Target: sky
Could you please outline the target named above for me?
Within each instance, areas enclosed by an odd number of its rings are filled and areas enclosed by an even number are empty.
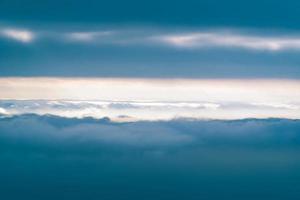
[[[88,0],[0,0],[0,197],[5,200],[24,199],[29,200],[46,199],[96,199],[111,200],[160,199],[164,200],[189,199],[237,199],[282,199],[293,200],[299,199],[300,183],[300,134],[300,0],[254,0],[250,1],[230,0]]]
[[[224,198],[229,199],[298,199],[300,184],[299,134],[300,126],[299,120],[279,119],[215,120],[206,121],[188,120],[121,122],[112,122],[108,119],[102,119],[86,118],[82,119],[26,114],[8,118],[0,119],[0,160],[1,168],[0,191],[3,198],[8,199],[51,199],[55,198],[72,199],[158,199],[197,199],[201,198],[214,199]]]
[[[269,0],[245,2],[235,0],[219,1],[156,1],[94,1],[84,2],[79,0],[73,1],[64,0],[60,1],[5,1],[0,1],[0,73],[1,77],[10,76],[19,76],[120,77],[219,78],[299,78],[299,53],[300,45],[298,9],[300,5],[298,1],[274,1]]]
[[[79,0],[73,1],[58,1],[0,1],[0,75],[1,89],[0,100],[77,100],[116,101],[120,100],[133,101],[151,101],[155,103],[175,102],[180,104],[190,102],[201,104],[244,106],[245,110],[239,111],[234,109],[224,113],[219,108],[204,114],[193,115],[199,110],[182,111],[165,108],[169,114],[164,117],[157,113],[157,119],[168,119],[180,117],[230,119],[254,117],[255,118],[280,117],[298,119],[299,104],[298,100],[299,88],[300,39],[297,10],[300,5],[297,1],[284,2],[280,1],[252,1],[247,3],[233,0],[227,1],[149,1],[145,2],[135,1],[94,1],[84,2]],[[82,115],[64,113],[63,116],[84,116],[107,117],[107,111],[100,115],[84,111]],[[85,80],[80,87],[60,87],[78,81],[78,77]],[[119,115],[136,118],[133,112],[123,112]],[[153,117],[150,108],[139,111]],[[182,86],[168,88],[164,85],[180,85],[177,80],[182,80]],[[52,79],[60,79],[60,85],[52,83]],[[9,113],[6,106],[1,107],[2,113]],[[48,114],[58,113],[56,111],[48,110]],[[257,82],[267,87],[262,87],[252,82]],[[150,118],[140,116],[142,120]],[[133,89],[139,84],[140,89]],[[201,80],[208,81],[202,85]],[[263,101],[261,96],[267,96]],[[28,85],[39,86],[33,88]],[[24,113],[20,111],[12,113]]]
[[[300,84],[299,80],[261,79],[250,80],[236,79],[175,79],[113,78],[30,78],[15,78],[4,78],[0,79],[0,89],[2,92],[0,95],[0,114],[8,116],[29,113],[42,114],[49,114],[67,117],[79,117],[77,118],[90,117],[99,118],[108,117],[115,121],[161,120],[171,120],[175,118],[216,119],[272,118],[280,118],[299,119],[300,101]]]

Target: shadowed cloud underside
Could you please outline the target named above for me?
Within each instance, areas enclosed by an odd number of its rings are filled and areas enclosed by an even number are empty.
[[[299,160],[300,125],[299,120],[271,119],[260,120],[254,119],[226,121],[218,120],[206,121],[184,120],[176,120],[164,122],[149,122],[113,123],[106,119],[95,120],[90,118],[74,119],[51,116],[22,115],[9,118],[0,118],[0,175],[1,195],[10,199],[18,199],[22,196],[28,199],[50,199],[63,197],[69,199],[80,199],[84,198],[95,199],[152,199],[158,197],[162,199],[197,199],[201,198],[216,199],[224,198],[233,199],[250,198],[279,199],[297,199],[300,190],[299,179],[300,158]]]

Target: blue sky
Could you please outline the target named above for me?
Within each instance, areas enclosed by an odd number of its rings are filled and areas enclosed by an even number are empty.
[[[67,22],[75,24],[79,22],[86,23],[115,24],[115,23],[124,24],[140,24],[171,25],[176,26],[180,25],[185,26],[210,26],[251,27],[268,28],[291,29],[299,29],[299,13],[298,11],[300,4],[297,0],[289,0],[285,1],[275,0],[258,0],[243,2],[236,0],[216,1],[218,0],[190,0],[186,1],[174,0],[158,1],[160,0],[146,1],[131,0],[125,1],[114,0],[108,1],[100,1],[92,0],[87,2],[78,0],[74,1],[70,0],[54,1],[46,0],[42,2],[34,0],[5,0],[0,3],[1,13],[1,19],[5,21],[26,22],[36,23],[47,27],[46,23],[56,23]]]
[[[97,1],[83,2],[78,1],[0,1],[0,76],[52,76],[141,77],[220,78],[299,78],[299,51],[299,1],[253,1],[249,2],[231,1]],[[171,37],[194,37],[188,44],[178,45]],[[227,44],[224,40],[230,40]]]
[[[285,2],[279,1],[254,1],[248,2],[228,1],[94,1],[85,2],[77,0],[73,1],[0,1],[0,64],[1,100],[59,100],[104,101],[113,103],[121,101],[145,103],[147,101],[154,103],[176,103],[176,108],[182,104],[191,103],[224,106],[230,105],[230,113],[222,113],[222,108],[209,111],[190,110],[188,115],[182,110],[167,109],[168,115],[156,113],[157,119],[169,119],[173,117],[219,118],[224,119],[255,117],[275,117],[300,118],[297,114],[300,108],[298,103],[300,68],[300,34],[297,9],[300,4],[296,1]],[[98,115],[90,114],[95,110],[86,110],[82,113],[76,112],[75,116],[79,117],[88,116],[107,117],[107,112],[102,110]],[[13,108],[1,107],[1,113],[24,113]],[[143,107],[139,112],[148,112],[148,116],[152,116],[151,109]],[[127,109],[118,115],[136,115]],[[41,113],[52,114],[57,111],[51,109],[46,111],[42,109]],[[68,112],[61,116],[73,116]],[[150,119],[139,115],[138,119]],[[164,85],[174,86],[169,88]]]
[[[300,0],[254,0],[250,1],[232,0],[67,0],[0,0],[0,198],[4,200],[24,199],[29,200],[43,199],[136,200],[217,199],[244,200],[263,199],[298,200],[300,195],[300,25]]]

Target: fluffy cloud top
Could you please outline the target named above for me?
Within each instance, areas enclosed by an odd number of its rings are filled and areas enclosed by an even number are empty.
[[[108,117],[113,121],[118,122],[149,120],[153,121],[162,120],[169,120],[177,118],[204,119],[232,119],[255,118],[260,118],[279,117],[296,119],[300,118],[299,113],[299,104],[295,103],[260,103],[234,102],[218,101],[213,103],[209,102],[193,101],[195,102],[175,101],[100,101],[62,100],[0,100],[0,113],[7,116],[12,116],[16,115],[29,114],[47,115],[47,114],[70,118],[74,117],[78,118],[91,117],[97,119]]]
[[[277,119],[265,119],[223,120],[199,120],[179,119],[168,121],[148,121],[117,123],[113,122],[108,118],[97,119],[89,118],[66,118],[48,115],[43,116],[31,114],[9,117],[5,117],[0,119],[1,140],[33,140],[38,143],[46,143],[60,142],[67,144],[88,146],[92,143],[95,147],[107,144],[112,145],[130,146],[140,148],[146,148],[150,147],[153,149],[179,147],[183,148],[190,145],[199,147],[204,146],[215,146],[222,145],[235,147],[240,145],[257,147],[256,146],[290,146],[298,145],[300,138],[299,132],[300,128],[299,120]]]

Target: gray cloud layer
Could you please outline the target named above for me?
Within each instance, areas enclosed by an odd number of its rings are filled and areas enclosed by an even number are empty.
[[[300,161],[299,157],[300,131],[300,125],[299,120],[271,119],[259,120],[253,119],[229,121],[203,121],[179,120],[160,122],[113,123],[106,119],[97,120],[89,118],[79,119],[71,119],[52,116],[23,115],[10,118],[0,118],[0,178],[1,194],[5,199],[35,199],[40,198],[47,199],[60,198],[77,200],[85,198],[94,199],[197,199],[201,198],[218,199],[222,198],[239,199],[244,197],[282,199],[297,199],[299,192],[299,173]]]
[[[147,121],[120,123],[111,122],[108,118],[99,119],[87,118],[80,119],[72,118],[65,118],[49,115],[41,116],[32,114],[0,118],[0,128],[2,141],[11,140],[44,144],[52,146],[51,148],[56,148],[55,142],[62,145],[71,144],[78,147],[88,148],[92,144],[95,148],[107,145],[110,149],[110,145],[123,146],[139,148],[146,148],[150,147],[154,150],[166,147],[172,149],[172,147],[182,147],[191,145],[195,147],[216,146],[222,145],[235,147],[240,146],[266,147],[283,146],[298,147],[300,140],[299,134],[300,126],[299,120],[277,119],[255,119],[233,120],[226,121],[220,120],[196,120],[180,119],[169,121]]]

